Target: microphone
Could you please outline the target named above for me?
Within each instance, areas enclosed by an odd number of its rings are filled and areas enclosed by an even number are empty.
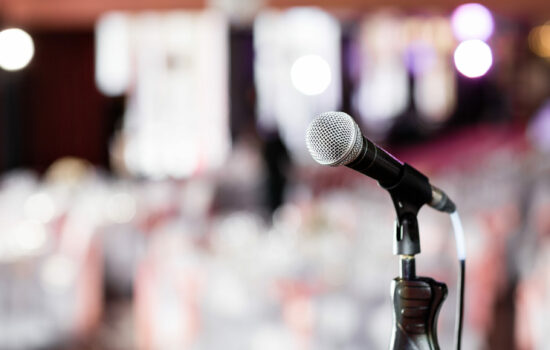
[[[402,192],[404,187],[408,195],[414,197],[420,204],[426,204],[439,211],[451,213],[456,210],[455,205],[443,191],[436,187],[431,185],[427,177],[409,165],[400,161],[363,136],[358,126],[350,115],[342,112],[326,112],[317,116],[310,124],[306,133],[306,145],[313,159],[322,165],[335,166],[344,165],[375,179],[384,188],[392,193],[392,189],[399,187]]]

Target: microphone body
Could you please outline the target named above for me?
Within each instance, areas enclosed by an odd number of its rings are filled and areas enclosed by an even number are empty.
[[[404,164],[362,135],[358,126],[348,114],[341,112],[326,112],[315,118],[310,125],[306,134],[306,144],[313,158],[321,164],[332,166],[344,165],[377,180],[380,186],[392,193],[392,189],[399,187],[401,192],[404,191],[419,204],[427,204],[437,210],[452,213],[456,208],[454,204],[444,192],[429,183],[428,178],[408,164]]]
[[[403,164],[391,155],[380,148],[363,136],[363,144],[360,152],[356,159],[346,165],[346,166],[362,173],[377,180],[383,188],[387,187],[398,181],[402,171]]]
[[[454,212],[456,208],[454,204],[450,199],[443,191],[429,183],[429,179],[424,175],[413,167],[396,159],[395,157],[376,145],[363,136],[363,145],[359,156],[352,162],[346,165],[346,166],[372,178],[377,180],[381,187],[390,191],[403,179],[405,168],[411,173],[414,173],[414,181],[409,181],[408,186],[408,191],[419,198],[417,199],[427,204],[437,210],[450,213]]]

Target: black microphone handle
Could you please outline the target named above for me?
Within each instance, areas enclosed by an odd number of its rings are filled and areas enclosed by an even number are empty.
[[[438,210],[451,213],[455,211],[455,205],[445,193],[438,188],[430,184],[428,178],[411,166],[401,162],[381,148],[376,145],[368,139],[363,136],[363,145],[358,157],[352,162],[346,165],[351,168],[377,180],[382,187],[390,191],[402,181],[407,173],[406,179],[409,191],[427,204]]]
[[[363,145],[359,155],[355,160],[347,165],[349,167],[377,180],[383,187],[387,187],[393,185],[399,180],[402,170],[403,164],[394,157],[376,145],[367,138],[363,137]]]

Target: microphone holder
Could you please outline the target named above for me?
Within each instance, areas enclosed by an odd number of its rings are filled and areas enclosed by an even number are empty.
[[[394,318],[390,349],[395,350],[440,350],[437,335],[437,317],[443,302],[447,295],[447,286],[430,278],[416,276],[415,255],[420,253],[420,245],[417,215],[420,208],[431,200],[431,187],[427,178],[408,164],[404,164],[402,172],[397,183],[390,184],[379,182],[379,184],[389,192],[393,201],[397,216],[395,228],[393,252],[400,257],[400,270],[399,277],[394,278],[391,284]]]

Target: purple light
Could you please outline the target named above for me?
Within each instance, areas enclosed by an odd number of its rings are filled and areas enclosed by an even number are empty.
[[[460,41],[471,39],[477,39],[485,41],[492,35],[494,28],[494,21],[491,12],[483,5],[476,3],[469,3],[458,6],[453,12],[451,19],[451,23],[455,37]]]
[[[550,135],[550,100],[547,100],[545,104],[536,112],[529,125],[527,129],[527,135],[530,140],[537,149],[544,152],[550,152],[550,138],[547,136]]]
[[[466,40],[459,45],[455,51],[454,56],[454,60],[457,70],[465,76],[471,78],[475,78],[483,76],[490,68],[493,61],[491,49],[485,42],[476,39],[474,40]]]
[[[421,41],[415,41],[410,44],[407,48],[405,52],[406,56],[405,55],[406,64],[410,71],[416,75],[420,75],[428,71],[435,64],[436,58],[436,54],[435,50],[432,46],[425,42]]]

